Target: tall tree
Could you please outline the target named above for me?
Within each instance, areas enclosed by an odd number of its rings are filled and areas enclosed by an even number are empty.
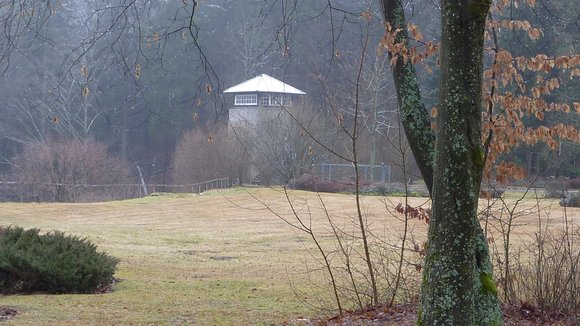
[[[396,60],[393,69],[403,124],[416,160],[431,192],[433,202],[428,239],[428,248],[423,275],[421,302],[418,314],[418,325],[502,325],[503,321],[492,273],[487,244],[477,218],[477,205],[486,152],[481,143],[481,133],[483,50],[485,24],[491,1],[482,0],[441,0],[442,27],[440,60],[441,70],[439,97],[439,111],[436,118],[437,133],[431,131],[428,113],[423,104],[418,86],[417,78],[412,62],[406,55],[407,41],[407,29],[404,11],[401,0],[382,0],[384,18],[389,27],[392,38],[390,55]]]

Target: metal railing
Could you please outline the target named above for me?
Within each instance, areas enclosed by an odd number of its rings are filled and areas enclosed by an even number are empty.
[[[327,179],[336,181],[348,179],[354,179],[355,170],[353,164],[320,163],[322,164],[314,164],[318,169],[314,170]],[[358,164],[359,176],[361,180],[374,182],[376,183],[391,184],[391,166],[383,164],[377,164],[373,165],[365,164]]]
[[[182,193],[192,193],[197,194],[214,189],[225,189],[237,184],[229,178],[217,178],[211,180],[189,184],[93,184],[40,183],[5,181],[0,181],[0,201],[35,202],[45,201],[68,202],[93,202],[113,200],[121,200],[144,197],[149,194],[157,192]]]

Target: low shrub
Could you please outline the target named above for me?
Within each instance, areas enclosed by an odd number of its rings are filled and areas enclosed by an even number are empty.
[[[97,251],[96,246],[86,239],[75,236],[68,236],[56,230],[46,234],[40,234],[38,229],[25,230],[19,227],[11,227],[7,228],[0,228],[0,293],[24,293],[38,291],[44,291],[50,293],[95,293],[102,287],[107,286],[112,282],[118,259]]]
[[[498,184],[497,184],[486,183],[481,185],[480,192],[480,198],[485,198],[489,199],[494,198],[501,198],[504,194],[504,190],[500,188]]]
[[[544,198],[565,198],[567,192],[570,188],[570,180],[562,179],[551,179],[546,181],[544,186],[545,192]]]
[[[534,241],[530,242],[516,260],[516,277],[512,280],[515,291],[515,296],[520,302],[529,304],[539,309],[556,315],[560,314],[571,318],[569,325],[577,325],[580,321],[580,264],[580,245],[573,240],[580,236],[580,228],[571,226],[564,234],[548,232],[538,232]]]
[[[299,178],[290,180],[287,186],[291,189],[333,193],[353,193],[356,188],[356,184],[354,180],[348,180],[338,181],[327,179],[321,176],[309,174],[305,174]],[[359,180],[359,190],[361,194],[368,195],[390,196],[405,197],[427,197],[429,194],[425,186],[421,184],[404,186],[404,184],[395,182],[387,184],[379,183],[373,183],[367,180]]]
[[[408,184],[406,185],[402,183],[396,182],[387,184],[379,183],[375,183],[362,187],[361,190],[364,194],[371,195],[375,195],[397,197],[425,197],[430,196],[426,188],[420,184]]]
[[[560,203],[560,206],[569,207],[580,207],[580,192],[576,191],[574,192],[568,192],[565,196],[565,198],[562,198],[559,203]]]

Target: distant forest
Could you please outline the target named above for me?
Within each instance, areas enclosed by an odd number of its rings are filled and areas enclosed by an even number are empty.
[[[43,2],[14,1],[0,7],[3,34],[0,38],[0,108],[2,115],[0,122],[0,170],[3,180],[38,180],[25,171],[33,157],[41,157],[39,148],[72,141],[104,145],[96,151],[123,165],[116,174],[138,181],[138,165],[149,181],[166,184],[203,181],[219,173],[213,170],[177,181],[174,169],[178,145],[186,137],[206,146],[226,134],[229,103],[221,93],[224,89],[264,72],[307,92],[302,116],[307,120],[321,122],[312,127],[329,139],[340,140],[336,135],[322,132],[326,119],[335,121],[336,106],[345,112],[342,118],[348,123],[358,65],[363,57],[361,90],[366,132],[360,158],[361,163],[397,165],[398,160],[382,137],[400,136],[396,99],[387,55],[378,48],[385,31],[378,2],[337,0],[333,1],[216,0],[192,1],[61,0],[47,7]],[[550,57],[579,52],[578,3],[560,0],[543,0],[532,9],[526,6],[495,14],[496,19],[510,17],[531,22],[543,35],[536,42],[521,36],[522,30],[499,29],[495,40],[515,56],[541,53]],[[509,154],[530,175],[575,177],[580,173],[580,151],[577,145],[564,141],[554,153],[545,144],[519,146]],[[439,43],[440,16],[435,2],[419,0],[406,2],[408,22],[421,31],[422,39],[416,44]],[[434,56],[417,65],[423,94],[428,110],[437,105],[438,59]],[[577,77],[542,98],[549,102],[578,103],[580,86]],[[548,112],[543,120],[523,120],[527,124],[580,124],[578,111],[568,114]],[[310,143],[300,145],[309,158],[302,164],[343,162],[324,153],[325,148]],[[236,163],[250,159],[248,150],[230,148],[229,167],[219,174],[244,174]],[[105,177],[97,174],[74,182],[116,181],[116,175]],[[194,150],[187,155],[193,161],[207,158],[208,154]],[[309,170],[303,168],[287,175],[287,179],[297,177]],[[287,132],[299,138],[302,127]],[[279,126],[268,132],[276,134]],[[559,77],[555,69],[550,75]],[[280,147],[278,142],[267,146]]]

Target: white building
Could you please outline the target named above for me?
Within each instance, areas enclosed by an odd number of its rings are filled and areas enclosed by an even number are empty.
[[[262,74],[253,78],[226,89],[223,93],[233,95],[231,98],[232,105],[229,110],[229,118],[230,126],[234,127],[249,126],[247,127],[255,126],[262,118],[272,114],[277,114],[282,110],[286,110],[297,106],[303,103],[303,96],[307,93],[266,74]]]

